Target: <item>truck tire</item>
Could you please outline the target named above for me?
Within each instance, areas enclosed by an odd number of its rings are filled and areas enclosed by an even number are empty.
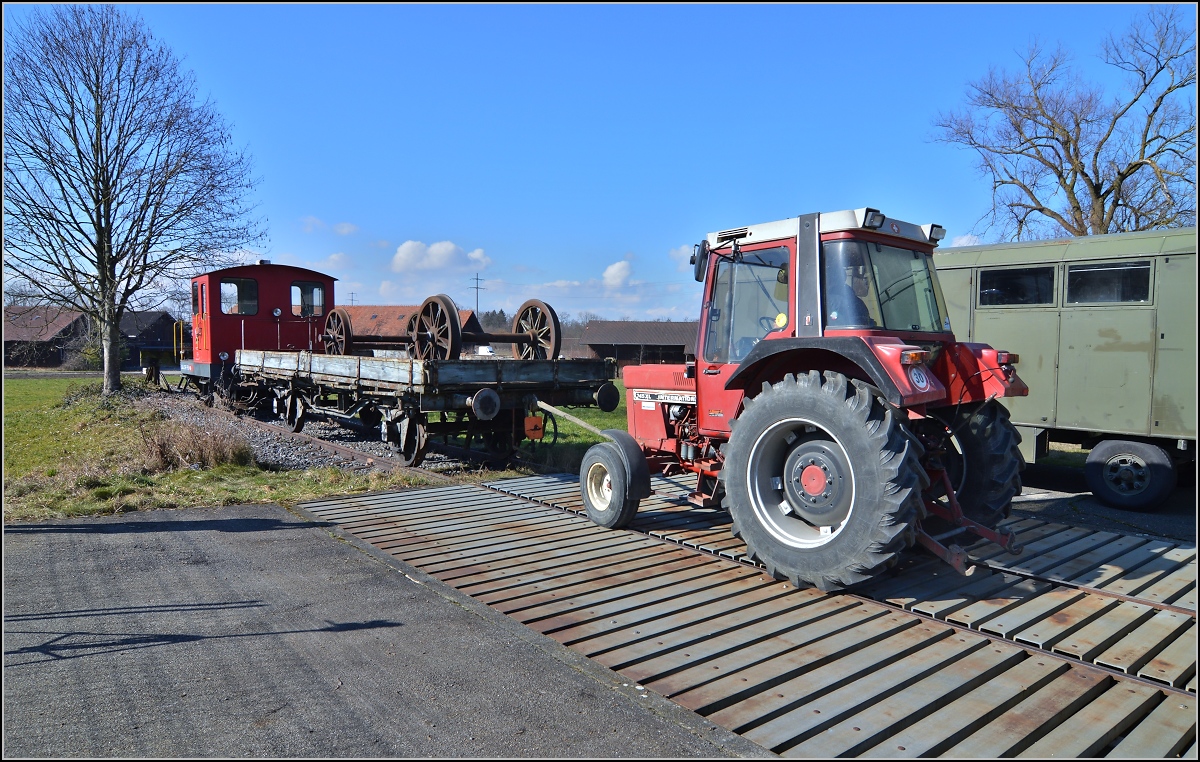
[[[906,434],[899,419],[862,384],[850,382],[840,373],[811,371],[796,378],[790,374],[774,385],[764,383],[761,394],[745,401],[743,413],[732,422],[723,472],[726,489],[724,504],[733,519],[733,534],[745,541],[750,559],[761,562],[771,575],[800,587],[807,583],[827,592],[864,582],[895,564],[900,554],[913,544],[927,478],[918,460],[923,453],[918,440]]]
[[[1142,442],[1122,440],[1104,440],[1090,451],[1085,462],[1085,477],[1094,496],[1102,502],[1114,508],[1142,512],[1153,511],[1161,505],[1175,488],[1178,476],[1175,464],[1169,453],[1159,446]]]
[[[1012,498],[1020,493],[1022,488],[1020,474],[1026,465],[1018,447],[1022,437],[1011,422],[1007,409],[994,399],[985,402],[931,410],[930,415],[951,431],[946,449],[945,465],[960,506],[965,516],[990,528],[995,528],[1010,510]],[[944,495],[944,490],[934,485],[934,495]]]
[[[633,519],[638,511],[640,500],[632,496],[631,479],[620,452],[612,442],[602,442],[592,446],[585,454],[580,467],[580,480],[581,494],[588,517],[595,523],[606,528],[618,529],[627,526]]]

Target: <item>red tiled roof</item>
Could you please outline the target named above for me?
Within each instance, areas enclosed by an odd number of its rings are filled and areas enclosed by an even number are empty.
[[[5,306],[3,333],[4,341],[26,341],[39,342],[51,340],[84,316],[81,312],[66,310],[57,307],[35,306]]]

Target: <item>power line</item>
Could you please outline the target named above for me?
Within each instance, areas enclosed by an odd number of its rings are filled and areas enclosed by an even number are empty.
[[[476,285],[472,287],[476,292],[476,304],[475,311],[478,315],[479,311],[479,291],[488,289],[480,286],[479,283],[482,282],[477,272],[473,280]]]

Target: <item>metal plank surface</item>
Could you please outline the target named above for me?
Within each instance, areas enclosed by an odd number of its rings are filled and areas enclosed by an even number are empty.
[[[1119,683],[1109,688],[1103,695],[1064,721],[1018,754],[1020,758],[1081,757],[1095,757],[1110,743],[1150,711],[1161,696],[1159,692],[1141,685],[1126,683]]]
[[[1105,756],[1109,758],[1143,758],[1179,756],[1189,745],[1195,743],[1197,716],[1197,708],[1195,699],[1167,696],[1155,708],[1144,723],[1130,730],[1120,742]]]
[[[1123,602],[1106,613],[1104,617],[1090,623],[1052,647],[1052,652],[1069,655],[1082,660],[1089,660],[1103,652],[1111,645],[1131,631],[1144,621],[1154,615],[1155,611],[1152,607],[1137,603]]]
[[[1153,616],[1095,658],[1095,663],[1130,673],[1135,674],[1169,643],[1177,638],[1189,625],[1194,624],[1194,619],[1178,613],[1169,611],[1158,611]],[[1194,663],[1195,658],[1189,660]]]
[[[1193,681],[1189,689],[1194,691],[1194,679],[1197,669],[1197,652],[1196,623],[1192,622],[1187,631],[1160,652],[1138,671],[1138,676],[1147,679],[1177,687],[1184,687],[1190,677]]]

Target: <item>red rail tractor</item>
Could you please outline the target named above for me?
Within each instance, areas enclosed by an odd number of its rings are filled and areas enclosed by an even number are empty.
[[[859,584],[894,565],[905,550],[919,543],[965,572],[966,555],[952,539],[966,531],[997,542],[1012,552],[1020,552],[1012,534],[995,529],[1021,488],[1020,437],[997,398],[1029,393],[1014,369],[1018,357],[983,344],[956,342],[931,258],[945,230],[937,225],[917,226],[867,208],[817,214],[711,233],[694,249],[694,275],[705,284],[695,363],[625,367],[629,432],[606,431],[611,440],[589,448],[580,470],[582,496],[590,519],[605,527],[621,527],[632,521],[641,499],[650,496],[650,473],[697,475],[691,501],[699,506],[722,505],[731,514],[733,531],[774,577],[830,590]]]

